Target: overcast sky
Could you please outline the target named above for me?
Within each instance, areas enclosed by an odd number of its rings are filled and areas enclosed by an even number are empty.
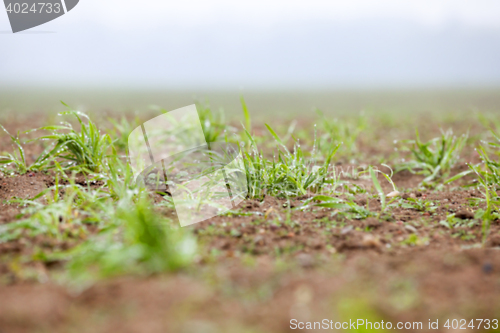
[[[231,88],[250,87],[385,87],[416,86],[469,86],[500,85],[500,0],[458,0],[444,1],[383,0],[305,1],[259,0],[245,1],[206,0],[176,1],[154,0],[131,1],[117,0],[81,0],[75,9],[58,19],[23,33],[11,34],[6,11],[0,8],[0,85],[63,85],[182,87],[194,86]]]

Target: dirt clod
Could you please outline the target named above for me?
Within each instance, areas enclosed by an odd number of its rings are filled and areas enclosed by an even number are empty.
[[[457,218],[464,219],[473,219],[475,214],[465,209],[462,209],[455,214],[455,215]]]

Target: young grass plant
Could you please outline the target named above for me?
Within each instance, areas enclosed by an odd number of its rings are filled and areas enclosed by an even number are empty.
[[[433,202],[429,200],[414,198],[407,198],[405,202],[401,204],[401,207],[416,210],[420,212],[427,212],[432,213],[440,206],[438,206]]]
[[[349,196],[345,199],[323,195],[317,195],[305,201],[300,208],[302,210],[310,207],[310,202],[317,202],[314,206],[334,209],[338,213],[344,215],[348,218],[361,219],[365,219],[372,216],[377,216],[379,219],[385,212],[387,208],[392,205],[397,198],[391,198],[387,203],[387,197],[384,193],[382,188],[377,178],[377,174],[382,174],[392,186],[394,191],[397,191],[396,187],[391,178],[392,176],[392,169],[390,176],[370,166],[367,171],[371,177],[375,190],[376,190],[381,202],[381,209],[379,215],[371,211],[367,208],[362,207],[355,203],[352,196]]]
[[[387,197],[382,188],[379,181],[378,182],[377,174],[382,174],[387,181],[392,185],[394,192],[397,192],[397,188],[392,180],[392,169],[388,168],[391,170],[391,174],[390,176],[381,171],[370,166],[368,171],[372,180],[373,184],[381,203],[381,209],[378,218],[380,218],[385,211],[387,207],[393,203],[396,199],[395,197],[390,199],[387,203]]]
[[[58,178],[55,185],[43,191],[32,199],[13,199],[8,202],[25,206],[21,213],[26,218],[1,226],[0,231],[1,236],[0,241],[5,241],[19,238],[23,234],[29,237],[34,237],[38,235],[43,235],[57,239],[62,240],[71,235],[78,235],[82,236],[87,233],[82,224],[94,224],[105,223],[101,216],[106,216],[102,203],[100,195],[98,191],[90,191],[74,183],[67,185],[60,185]]]
[[[0,165],[14,165],[17,172],[21,174],[24,174],[29,171],[33,171],[43,169],[47,162],[47,160],[42,154],[32,165],[28,165],[26,159],[24,149],[21,142],[19,138],[19,133],[15,136],[11,135],[1,124],[0,127],[1,129],[10,136],[12,143],[16,148],[13,154],[8,153],[4,156],[0,156]]]
[[[368,209],[358,205],[352,200],[339,198],[323,195],[317,195],[305,201],[303,205],[299,208],[303,210],[310,207],[311,202],[315,202],[314,206],[319,207],[334,209],[335,214],[343,215],[347,218],[352,219],[357,219],[361,220],[369,217],[376,216],[376,214]]]
[[[338,152],[350,158],[358,151],[356,143],[359,136],[366,127],[366,117],[363,115],[349,121],[345,119],[340,120],[338,119],[328,119],[321,110],[316,110],[317,113],[320,119],[319,128],[322,133],[317,140],[318,150],[326,154],[330,149],[331,143],[336,144],[334,145],[342,144],[342,149]]]
[[[127,199],[120,200],[116,205],[112,217],[113,227],[107,229],[71,251],[59,255],[69,261],[68,266],[71,278],[76,278],[80,280],[90,280],[129,273],[133,273],[145,275],[158,272],[177,270],[187,266],[192,260],[196,252],[196,241],[186,229],[171,226],[171,221],[156,213],[146,193],[142,192],[138,197],[137,201],[133,202]]]
[[[113,144],[118,151],[124,152],[128,149],[128,138],[131,132],[139,125],[139,121],[136,119],[133,121],[129,121],[126,117],[122,117],[119,122],[112,118],[109,118],[109,120],[113,126],[113,128],[110,134],[110,137],[114,137]]]
[[[479,165],[469,165],[470,169],[477,175],[477,180],[482,188],[486,203],[486,211],[480,211],[480,216],[483,221],[482,225],[483,243],[485,242],[489,233],[491,222],[500,218],[500,198],[497,193],[500,188],[500,160],[493,160],[489,155],[484,147],[480,146],[477,150],[483,162],[483,166]],[[488,143],[490,147],[498,149],[500,148],[500,137],[492,131],[492,133],[497,142]]]
[[[216,142],[223,135],[227,128],[225,124],[224,112],[220,111],[217,113],[212,112],[211,108],[207,105],[197,104],[198,115],[199,115],[203,131],[205,136],[206,142]]]
[[[71,115],[75,117],[80,125],[80,132],[77,132],[70,123],[63,122],[61,126],[46,126],[39,129],[44,130],[51,131],[53,134],[42,136],[35,140],[54,140],[56,145],[48,152],[43,154],[41,159],[45,160],[50,158],[51,160],[60,159],[67,161],[60,164],[66,169],[70,169],[87,172],[99,172],[103,169],[108,150],[112,144],[111,138],[106,134],[101,134],[98,128],[87,115],[77,111],[71,110],[64,112],[58,114],[60,115]],[[82,118],[86,119],[87,123],[83,122]]]
[[[249,191],[249,197],[254,198],[260,198],[266,194],[273,196],[288,198],[307,194],[308,192],[319,193],[328,185],[334,186],[337,181],[334,172],[330,175],[329,167],[332,159],[340,145],[332,147],[329,153],[321,164],[317,165],[315,160],[306,158],[299,144],[296,142],[294,146],[293,152],[290,152],[284,143],[272,128],[266,124],[266,126],[278,145],[278,156],[273,156],[272,162],[264,156],[263,152],[259,152],[253,136],[245,129],[245,132],[250,142],[250,151],[244,151],[244,161]]]
[[[61,240],[70,235],[77,235],[85,237],[86,229],[82,225],[91,224],[103,227],[109,222],[109,194],[100,188],[92,189],[88,180],[87,186],[78,185],[75,180],[75,170],[71,175],[67,175],[59,164],[55,162],[56,172],[54,185],[42,191],[31,199],[21,199],[13,198],[7,203],[16,204],[25,207],[21,212],[21,220],[9,223],[0,227],[0,241],[16,239],[23,234],[29,237],[34,237],[41,234]]]
[[[418,130],[416,130],[416,140],[406,141],[411,144],[410,150],[414,159],[410,161],[399,164],[396,168],[396,172],[404,170],[408,170],[413,173],[422,174],[427,176],[422,183],[426,185],[437,179],[448,176],[452,168],[458,160],[461,152],[467,139],[467,135],[463,135],[459,137],[454,136],[451,130],[442,133],[441,137],[432,139],[427,142],[421,142]]]

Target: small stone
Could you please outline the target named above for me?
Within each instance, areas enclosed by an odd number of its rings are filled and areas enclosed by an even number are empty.
[[[253,242],[257,245],[262,245],[264,242],[264,237],[262,236],[256,236],[253,240]]]
[[[390,192],[388,195],[387,193],[387,197],[391,198],[394,197],[400,196],[400,192],[398,191],[394,191]]]
[[[309,254],[305,253],[301,253],[297,255],[296,258],[300,266],[305,268],[309,268],[313,266],[314,266],[314,261],[313,257]]]
[[[411,193],[409,197],[415,199],[417,196],[416,197],[415,193]]]
[[[328,248],[328,252],[330,252],[332,254],[338,253],[337,252],[336,248],[332,247],[330,248]]]
[[[493,272],[493,267],[491,263],[485,263],[482,267],[482,269],[484,273],[489,274]]]
[[[405,229],[413,233],[417,233],[417,229],[414,227],[410,225],[405,225]]]
[[[353,230],[353,226],[346,226],[348,227],[344,227],[341,231],[341,234],[344,235],[348,234],[349,233]]]
[[[362,195],[360,196],[355,199],[355,203],[361,206],[365,206],[367,204],[367,200],[366,196]]]
[[[379,240],[374,236],[370,234],[366,234],[368,235],[364,235],[362,242],[363,246],[366,247],[378,248],[381,247],[381,244]]]
[[[474,218],[474,214],[467,210],[463,209],[461,210],[455,214],[455,217],[462,219],[472,219]]]

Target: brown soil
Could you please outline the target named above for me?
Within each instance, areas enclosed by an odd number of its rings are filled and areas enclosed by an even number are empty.
[[[201,245],[201,251],[193,266],[181,272],[144,277],[124,277],[101,281],[89,288],[67,287],[57,283],[57,273],[64,263],[44,264],[40,262],[30,263],[28,268],[37,272],[36,279],[18,272],[23,265],[17,258],[33,254],[34,247],[70,248],[74,243],[61,243],[49,238],[25,239],[0,244],[0,332],[290,332],[290,319],[306,322],[323,320],[344,321],[363,319],[396,323],[421,321],[425,332],[429,321],[440,320],[439,331],[449,331],[442,326],[449,319],[500,319],[500,222],[495,221],[483,246],[480,221],[473,220],[475,211],[483,206],[470,206],[471,199],[483,197],[478,189],[459,187],[472,182],[470,177],[438,190],[417,188],[423,177],[406,171],[394,175],[393,179],[405,203],[410,198],[432,201],[438,208],[430,210],[396,207],[388,215],[360,220],[341,217],[332,209],[312,208],[297,210],[308,196],[288,201],[267,196],[261,201],[253,199],[240,203],[240,210],[232,215],[219,216],[190,227]],[[0,175],[0,225],[17,220],[23,207],[4,203],[8,199],[32,197],[55,182],[51,174],[29,173],[21,176]],[[359,193],[355,203],[376,212],[380,212],[380,201]],[[471,225],[450,229],[439,223],[452,213]],[[464,170],[464,161],[478,161],[470,145],[460,166],[453,170],[454,175]],[[392,149],[362,146],[366,154],[391,154]],[[363,186],[371,191],[371,181],[366,179],[345,179]],[[391,185],[381,180],[385,193],[392,191]],[[348,163],[335,166],[348,168]],[[164,210],[170,217],[173,212]]]

